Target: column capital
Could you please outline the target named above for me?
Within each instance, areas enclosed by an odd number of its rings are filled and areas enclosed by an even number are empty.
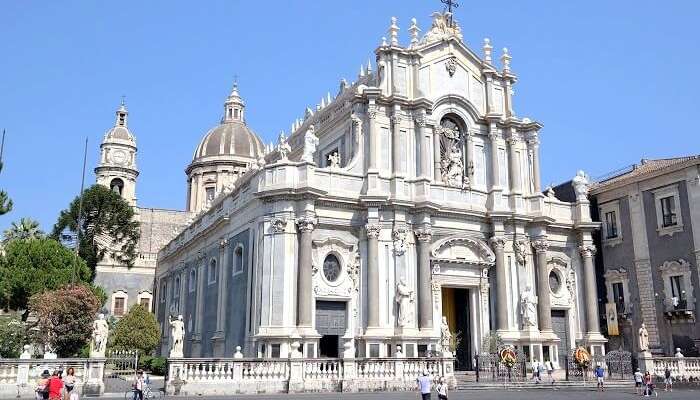
[[[316,218],[307,216],[297,218],[296,223],[300,232],[310,232],[314,230],[317,223],[317,222]]]
[[[516,145],[519,141],[517,137],[510,135],[506,140],[507,143],[511,146],[512,146]]]
[[[365,226],[366,233],[368,238],[378,238],[381,228],[380,224],[367,223]]]
[[[427,119],[425,114],[424,113],[420,113],[414,117],[414,120],[417,125],[422,128],[426,127],[427,123]]]
[[[221,238],[219,244],[219,245],[221,249],[225,248],[228,244],[228,239],[224,238]]]
[[[390,120],[393,125],[398,125],[401,123],[402,117],[399,113],[395,113],[390,116]]]
[[[369,105],[367,109],[367,115],[369,119],[375,119],[377,115],[377,107],[374,105]]]
[[[274,234],[281,233],[285,232],[287,225],[287,219],[283,218],[280,218],[274,217],[270,219],[270,232]]]
[[[532,241],[532,247],[535,249],[536,253],[547,252],[549,247],[549,243],[546,239],[543,238]]]
[[[494,250],[503,250],[505,246],[505,238],[502,236],[494,236],[489,239],[489,241],[491,245]]]
[[[432,230],[428,227],[423,228],[415,229],[414,232],[419,242],[427,242],[429,243],[432,239]]]
[[[596,254],[597,250],[595,246],[591,244],[586,244],[579,246],[579,251],[582,257],[585,258],[591,258]]]

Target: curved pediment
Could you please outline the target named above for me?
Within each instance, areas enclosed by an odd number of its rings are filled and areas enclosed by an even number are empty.
[[[494,264],[495,260],[495,255],[489,246],[483,241],[476,238],[461,236],[452,236],[440,240],[433,244],[431,253],[433,258],[445,262],[465,263],[490,266]]]

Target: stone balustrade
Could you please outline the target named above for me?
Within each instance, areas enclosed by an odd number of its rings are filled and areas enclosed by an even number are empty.
[[[383,358],[361,359],[306,359],[296,358],[275,360],[231,358],[232,359],[169,359],[169,377],[166,383],[166,390],[168,394],[192,396],[199,395],[222,395],[227,396],[246,393],[272,393],[334,391],[354,392],[382,390],[411,390],[415,388],[415,379],[426,370],[434,379],[445,377],[449,383],[454,383],[453,366],[453,358]]]
[[[87,381],[86,373],[90,359],[0,359],[0,398],[16,397],[18,395],[24,397],[28,396],[33,397],[34,390],[37,382],[44,370],[48,370],[51,374],[54,370],[66,371],[70,367],[74,368],[77,381],[77,390],[82,390],[83,384]]]
[[[663,377],[667,367],[669,368],[674,379],[683,381],[692,380],[700,380],[700,357],[687,357],[683,358],[671,357],[653,357],[651,360],[654,368],[649,372],[658,377]]]

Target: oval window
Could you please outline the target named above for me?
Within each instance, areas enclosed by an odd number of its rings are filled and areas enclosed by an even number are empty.
[[[329,282],[333,282],[337,280],[339,276],[341,271],[341,267],[338,259],[334,254],[330,254],[325,257],[323,268],[323,272],[325,277]]]
[[[549,275],[549,282],[551,290],[553,293],[557,293],[559,290],[561,286],[561,280],[559,276],[556,272],[552,270]]]

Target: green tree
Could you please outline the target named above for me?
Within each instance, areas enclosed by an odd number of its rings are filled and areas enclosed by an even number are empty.
[[[482,352],[487,353],[497,353],[504,344],[502,337],[494,331],[492,331],[483,337],[482,344]]]
[[[92,323],[99,308],[99,301],[89,286],[75,285],[33,295],[30,300],[30,310],[37,318],[36,324],[30,328],[36,342],[42,344],[56,353],[60,357],[70,357],[75,355],[89,342],[92,332]]]
[[[11,317],[0,317],[0,358],[18,358],[22,351],[23,346],[25,343],[25,329],[21,320]]]
[[[3,215],[11,211],[13,207],[13,203],[11,199],[10,200],[6,192],[2,190],[0,190],[0,215]],[[0,161],[0,171],[2,171],[3,165],[2,161]]]
[[[52,236],[57,240],[65,229],[78,234],[80,242],[79,255],[86,261],[87,265],[94,274],[96,265],[108,255],[124,265],[131,267],[136,257],[137,247],[140,234],[139,225],[134,219],[134,212],[132,207],[120,196],[102,185],[94,185],[83,192],[82,216],[80,229],[78,226],[80,202],[79,196],[75,198],[66,210],[61,212],[58,220],[53,229]]]
[[[40,230],[40,226],[37,221],[30,218],[21,218],[19,222],[12,222],[11,226],[4,232],[3,242],[6,243],[12,240],[28,240],[41,238],[45,234]]]
[[[128,313],[118,320],[110,338],[110,347],[114,349],[127,350],[138,350],[140,355],[148,355],[152,353],[160,343],[161,338],[159,325],[153,313],[150,312],[137,303],[136,305],[132,306]]]
[[[43,238],[34,240],[15,240],[8,242],[4,249],[5,253],[0,259],[0,307],[6,310],[26,310],[29,299],[32,295],[48,290],[56,289],[71,282],[75,268],[76,282],[89,282],[91,274],[84,261],[76,257],[74,253],[53,239]]]

